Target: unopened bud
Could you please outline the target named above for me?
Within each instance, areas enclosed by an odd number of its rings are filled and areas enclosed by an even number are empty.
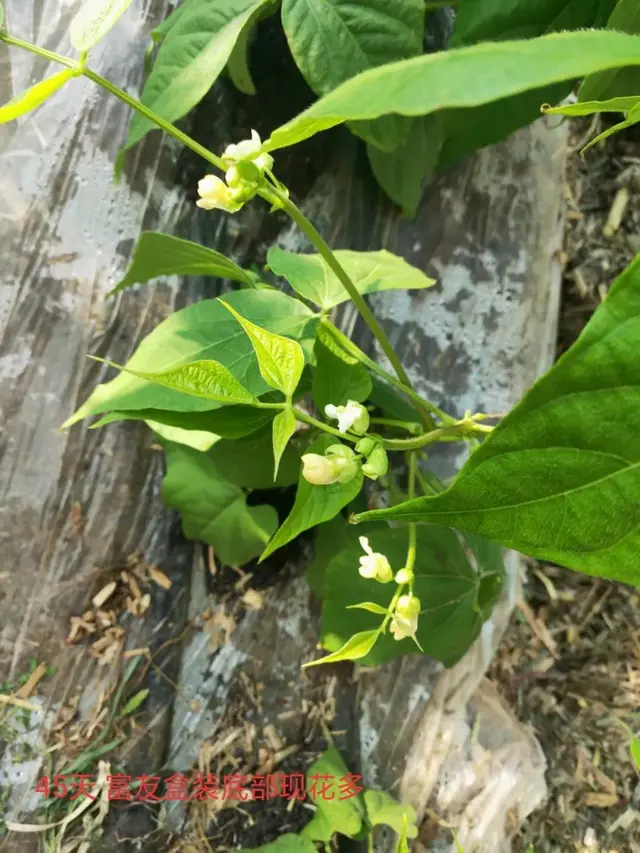
[[[331,456],[335,456],[342,457],[346,459],[352,459],[355,454],[352,448],[346,445],[340,444],[335,444],[327,448],[324,455]]]
[[[389,468],[387,455],[383,448],[379,446],[372,450],[366,462],[362,467],[363,473],[371,479],[375,480],[380,476],[385,476]]]
[[[395,576],[395,580],[397,584],[407,584],[411,583],[414,579],[414,573],[410,569],[404,568],[398,571]]]
[[[371,453],[378,443],[376,440],[370,437],[365,437],[359,441],[356,445],[356,451],[366,457]]]
[[[306,454],[301,457],[303,465],[302,477],[313,485],[329,485],[338,481],[340,472],[336,467],[331,459],[317,454]]]

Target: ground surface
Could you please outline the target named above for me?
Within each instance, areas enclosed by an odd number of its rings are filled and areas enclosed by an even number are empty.
[[[528,606],[516,613],[490,674],[522,722],[531,724],[547,756],[549,798],[545,807],[534,813],[514,845],[514,853],[524,853],[530,845],[535,853],[637,853],[640,849],[640,815],[631,822],[640,809],[640,775],[635,771],[628,749],[629,739],[622,722],[637,731],[640,724],[640,626],[639,595],[630,587],[591,579],[552,566],[531,562],[525,588]],[[583,161],[576,153],[597,130],[587,122],[575,124],[567,181],[568,218],[565,243],[566,265],[558,343],[559,355],[574,341],[615,278],[640,249],[640,132],[612,137],[604,147],[590,150]]]

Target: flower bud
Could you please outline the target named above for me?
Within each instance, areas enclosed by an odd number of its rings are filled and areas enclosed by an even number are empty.
[[[397,584],[406,584],[411,583],[414,579],[414,573],[410,569],[404,568],[398,571],[395,576],[395,580]]]
[[[384,476],[388,470],[388,460],[387,455],[382,447],[378,446],[373,449],[368,457],[367,461],[362,467],[363,473],[371,479],[375,480],[380,476]]]
[[[391,632],[396,640],[401,640],[407,637],[413,637],[417,630],[418,622],[418,618],[421,606],[419,599],[415,596],[409,594],[400,596],[397,602],[391,622],[390,627]]]
[[[260,169],[251,161],[240,161],[229,168],[225,176],[228,186],[235,189],[246,184],[257,186],[262,177]]]
[[[369,455],[378,444],[376,440],[370,437],[365,437],[358,442],[355,447],[356,451],[366,457]]]
[[[331,456],[337,456],[342,457],[346,459],[352,459],[355,455],[355,454],[352,448],[346,445],[340,444],[335,444],[327,448],[324,455]]]
[[[369,544],[367,537],[361,536],[359,541],[366,554],[359,559],[360,565],[359,572],[362,577],[369,579],[375,579],[383,584],[393,579],[393,573],[387,557],[381,553],[373,552]]]
[[[344,484],[351,482],[357,475],[360,467],[358,463],[355,459],[348,459],[344,457],[339,456],[333,457],[333,461],[339,471],[338,480],[339,483]]]
[[[329,485],[338,481],[340,472],[335,465],[333,460],[321,455],[320,454],[304,454],[301,458],[303,465],[302,477],[313,485]]]

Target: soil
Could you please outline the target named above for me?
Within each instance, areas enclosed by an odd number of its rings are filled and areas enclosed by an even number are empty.
[[[638,853],[640,849],[640,776],[630,756],[628,728],[637,731],[640,725],[640,627],[639,596],[633,588],[579,575],[554,566],[531,561],[525,584],[526,603],[513,619],[489,674],[521,721],[530,725],[542,744],[548,763],[547,781],[549,796],[544,807],[533,814],[514,842],[513,853]],[[577,152],[598,131],[597,124],[582,120],[573,126],[566,189],[568,208],[565,246],[566,262],[558,340],[558,356],[573,343],[617,276],[640,250],[640,134],[637,129],[615,136],[587,153],[582,160]]]

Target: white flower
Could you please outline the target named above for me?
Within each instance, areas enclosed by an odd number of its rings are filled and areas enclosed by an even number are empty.
[[[418,618],[421,606],[419,599],[415,596],[409,594],[400,596],[396,605],[390,627],[391,632],[396,640],[401,640],[408,637],[414,637],[418,626]]]
[[[365,407],[354,401],[349,400],[346,406],[336,406],[332,404],[325,405],[325,415],[330,419],[338,420],[338,429],[341,433],[345,433],[351,429],[357,433],[362,434],[366,432],[369,426],[369,415]]]
[[[367,537],[361,536],[359,539],[360,545],[367,554],[359,559],[360,564],[359,571],[361,576],[368,579],[375,579],[384,584],[393,578],[393,573],[387,557],[380,553],[373,552],[368,541]]]
[[[329,485],[337,482],[341,472],[338,466],[335,465],[333,460],[321,455],[312,453],[302,455],[303,469],[302,474],[305,480],[314,485]]]
[[[236,162],[243,160],[255,160],[261,153],[262,142],[258,133],[254,129],[251,132],[251,139],[244,140],[236,144],[232,144],[228,145],[223,154],[223,159]]]
[[[200,207],[206,210],[219,209],[229,212],[235,212],[240,209],[241,205],[232,198],[230,189],[221,179],[213,175],[207,175],[198,182],[198,192],[201,198],[195,203]]]

